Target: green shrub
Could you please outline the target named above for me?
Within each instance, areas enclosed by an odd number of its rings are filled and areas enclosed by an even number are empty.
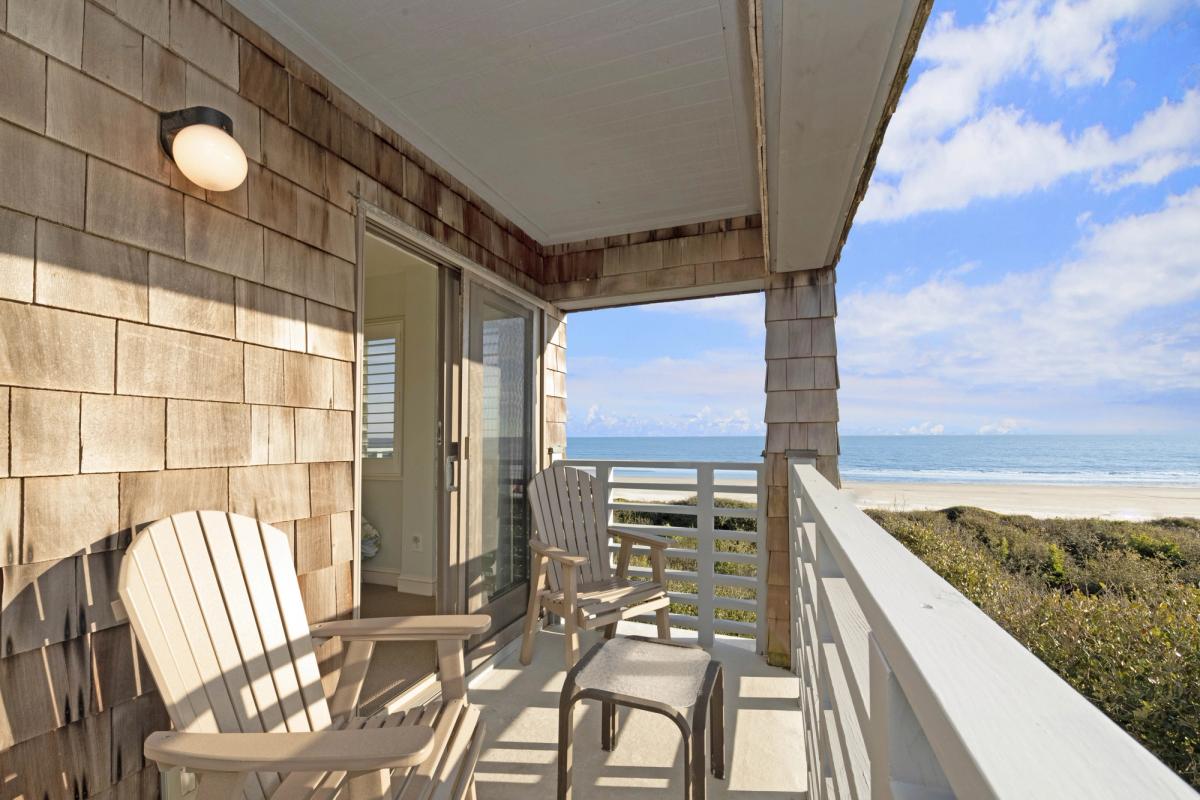
[[[1200,537],[1200,520],[1168,519],[1139,523],[1099,520],[1041,520],[1020,516],[1003,516],[972,508],[954,508],[936,512],[867,511],[877,522],[1032,651],[1038,657],[1190,783],[1200,789]]]

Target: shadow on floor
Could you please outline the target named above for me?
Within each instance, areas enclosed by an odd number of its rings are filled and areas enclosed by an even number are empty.
[[[551,631],[539,632],[533,664],[522,668],[515,654],[503,658],[470,688],[471,701],[483,705],[488,737],[476,774],[479,800],[499,800],[555,797],[557,777],[557,734],[559,693],[565,673],[561,635]],[[726,780],[707,779],[707,798],[807,798],[802,714],[797,704],[798,684],[795,675],[769,666],[753,652],[752,642],[720,636],[711,652],[725,667],[728,772]],[[682,750],[678,729],[664,716],[621,708],[620,738],[616,750],[608,754],[600,749],[599,705],[588,700],[576,706],[574,744],[574,797],[648,798],[683,797]],[[621,634],[653,634],[653,626],[622,622]],[[582,653],[599,640],[598,634],[584,638]],[[685,639],[689,633],[680,631],[676,637]]]
[[[393,697],[436,668],[436,650],[434,642],[389,642],[376,644],[364,684],[360,709],[360,713],[368,715],[383,707]],[[432,614],[436,613],[435,598],[399,592],[393,587],[362,583],[361,616],[365,618]]]

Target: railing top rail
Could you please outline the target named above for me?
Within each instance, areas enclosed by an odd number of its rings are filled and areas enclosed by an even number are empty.
[[[590,467],[601,463],[618,469],[625,468],[664,469],[696,469],[702,467],[706,467],[724,471],[760,471],[763,467],[763,462],[713,461],[699,461],[632,460],[622,459],[563,459],[557,462],[565,466],[578,467]]]
[[[792,464],[805,518],[814,520],[826,546],[852,588],[876,638],[957,795],[971,797],[1123,797],[1196,798],[1195,791],[978,608],[856,507],[851,498],[831,485],[810,465]]]

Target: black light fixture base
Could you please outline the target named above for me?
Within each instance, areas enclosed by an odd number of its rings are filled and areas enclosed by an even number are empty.
[[[197,106],[160,114],[160,145],[167,156],[173,160],[172,146],[175,135],[184,128],[198,124],[215,126],[231,136],[233,135],[233,126],[231,118],[222,112],[210,107]]]

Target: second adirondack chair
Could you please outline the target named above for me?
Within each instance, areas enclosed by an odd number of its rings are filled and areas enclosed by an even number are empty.
[[[287,536],[282,531],[247,517],[215,511],[184,512],[151,524],[137,535],[122,560],[118,589],[121,603],[143,650],[175,730],[153,734],[145,741],[145,755],[163,767],[182,767],[198,775],[198,800],[333,798],[474,799],[474,769],[484,738],[478,710],[467,701],[462,640],[485,631],[491,622],[486,615],[408,617],[335,621],[309,626]],[[437,641],[441,698],[406,711],[364,718],[353,716],[375,641]],[[338,637],[346,644],[336,692],[326,700],[312,640]]]
[[[664,554],[671,540],[648,532],[607,524],[606,501],[598,481],[585,471],[554,464],[536,475],[529,484],[529,496],[536,532],[530,543],[533,559],[531,587],[521,649],[522,664],[531,663],[537,621],[543,608],[563,618],[565,631],[565,655],[568,669],[579,657],[579,630],[605,629],[605,637],[612,638],[619,621],[655,612],[659,638],[670,639],[670,632]],[[634,543],[650,547],[651,581],[631,580],[628,571]],[[612,568],[608,542],[611,535],[621,542],[615,573]]]

